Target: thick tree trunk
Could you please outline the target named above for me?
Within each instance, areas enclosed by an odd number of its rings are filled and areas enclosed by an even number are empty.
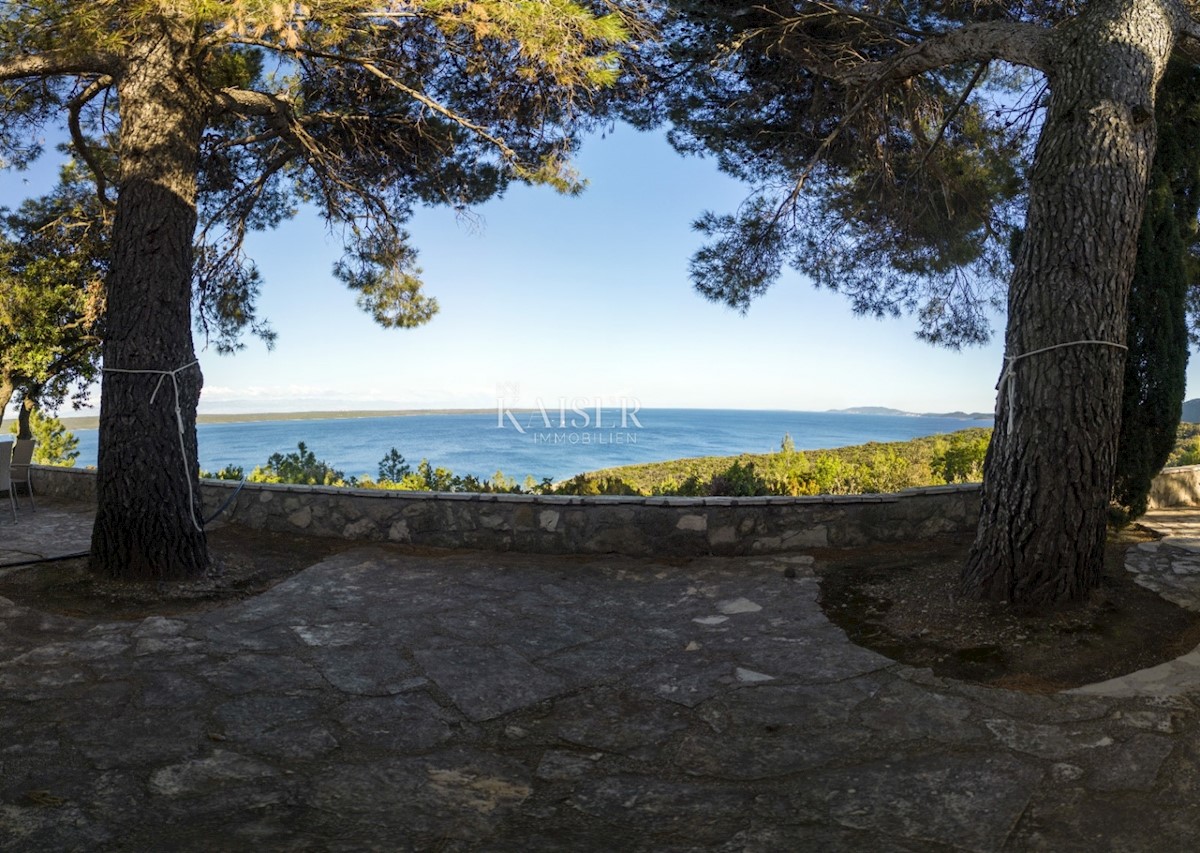
[[[962,577],[962,592],[973,597],[1039,606],[1077,598],[1099,583],[1120,418],[1127,303],[1155,134],[1153,118],[1154,92],[1173,46],[1177,22],[1158,0],[1112,0],[1094,5],[1056,35],[1055,65],[1050,74],[1051,96],[1032,171],[1027,223],[1010,288],[1005,367],[999,387],[995,432],[985,465],[982,514],[977,536]]]
[[[31,423],[32,414],[36,406],[37,397],[40,396],[41,390],[40,388],[36,395],[26,392],[18,410],[18,429],[17,438],[21,440],[29,440],[33,438]]]
[[[195,416],[202,378],[192,345],[190,312],[192,245],[197,218],[195,206],[199,144],[205,118],[201,92],[190,56],[189,27],[160,20],[161,38],[145,40],[144,52],[132,58],[119,80],[121,177],[113,234],[112,261],[107,286],[107,329],[104,344],[97,489],[98,509],[92,536],[91,570],[119,578],[153,580],[195,576],[207,569],[208,557],[195,484],[198,474]]]

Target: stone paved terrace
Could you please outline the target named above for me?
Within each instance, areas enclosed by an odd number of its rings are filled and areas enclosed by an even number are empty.
[[[466,552],[424,557],[387,545],[370,545],[326,559],[257,597],[205,612],[124,622],[75,619],[33,611],[0,598],[0,849],[19,851],[403,850],[568,851],[1154,851],[1194,849],[1200,833],[1200,685],[1125,679],[1084,693],[1031,695],[943,680],[857,647],[823,617],[809,558],[801,554],[659,562],[622,557],[579,558]],[[48,503],[16,524],[0,517],[0,562],[87,542],[87,510]],[[1168,575],[1176,591],[1197,574],[1185,527],[1179,538],[1134,555],[1147,584]]]

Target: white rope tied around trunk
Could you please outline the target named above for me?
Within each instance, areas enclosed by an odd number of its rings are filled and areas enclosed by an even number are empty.
[[[150,404],[152,405],[165,380],[169,378],[172,383],[174,394],[174,408],[185,480],[188,490],[189,517],[197,532],[204,533],[203,525],[197,520],[195,510],[195,497],[191,474],[189,467],[185,441],[185,428],[181,412],[180,393],[178,374],[194,366],[199,367],[199,360],[194,360],[173,370],[103,368],[104,372],[141,375],[158,375],[159,379],[150,398]]]
[[[1088,339],[1069,342],[1045,347],[1013,356],[1004,355],[1005,365],[997,385],[998,397],[998,407],[1005,394],[1006,383],[1010,383],[1007,393],[1007,431],[1009,435],[1013,434],[1015,419],[1015,392],[1016,378],[1013,369],[1016,362],[1022,359],[1054,350],[1070,347],[1088,345],[1106,346],[1122,350],[1128,350],[1128,346],[1110,341]]]

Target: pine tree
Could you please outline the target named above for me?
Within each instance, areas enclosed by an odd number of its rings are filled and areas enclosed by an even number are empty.
[[[464,209],[501,193],[513,181],[546,184],[568,193],[583,188],[568,163],[580,130],[621,75],[621,57],[630,33],[625,16],[605,2],[493,0],[328,0],[318,3],[253,0],[30,0],[0,5],[0,164],[22,166],[36,157],[43,126],[57,121],[92,174],[97,202],[112,215],[105,301],[97,503],[90,562],[93,572],[128,579],[152,580],[196,576],[208,566],[207,542],[199,518],[195,413],[203,381],[192,340],[193,305],[212,305],[214,294],[253,294],[259,275],[244,247],[247,231],[275,226],[308,204],[342,237],[347,251],[333,272],[356,293],[358,303],[384,327],[410,327],[430,319],[437,302],[424,294],[404,223],[419,204],[444,204]]]
[[[708,0],[671,0],[677,17],[665,25],[678,49],[665,53],[663,107],[646,111],[673,123],[672,138],[685,150],[712,152],[724,170],[752,183],[751,195],[733,214],[703,216],[696,225],[710,240],[693,258],[692,275],[702,293],[743,309],[790,266],[847,294],[856,311],[880,314],[916,311],[924,337],[945,344],[973,343],[987,334],[988,307],[1003,293],[1007,312],[997,427],[986,460],[979,527],[959,583],[963,596],[1040,607],[1080,598],[1100,583],[1118,440],[1129,294],[1158,128],[1154,120],[1158,87],[1171,58],[1194,64],[1200,26],[1195,7],[1178,0],[1102,0],[1081,4],[818,2],[731,4]],[[1023,235],[1014,258],[1003,252],[1018,226]]]
[[[103,309],[103,280],[108,250],[108,224],[85,174],[72,162],[62,168],[59,183],[48,195],[24,201],[17,209],[0,211],[0,422],[5,408],[14,397],[20,404],[21,438],[30,438],[28,416],[35,407],[52,412],[69,399],[79,401],[97,376]]]
[[[1189,341],[1185,317],[1190,283],[1189,266],[1196,264],[1188,249],[1195,238],[1200,186],[1200,102],[1195,95],[1200,76],[1195,69],[1173,65],[1163,81],[1157,112],[1159,136],[1130,295],[1126,362],[1114,497],[1116,515],[1126,521],[1145,513],[1152,479],[1160,471],[1173,449],[1185,392]]]
[[[1184,396],[1188,341],[1184,317],[1187,283],[1182,256],[1184,247],[1175,218],[1174,200],[1166,173],[1156,167],[1143,222],[1129,305],[1128,350],[1125,367],[1121,425],[1113,497],[1125,518],[1134,519],[1146,511],[1151,481],[1165,462],[1172,448]]]

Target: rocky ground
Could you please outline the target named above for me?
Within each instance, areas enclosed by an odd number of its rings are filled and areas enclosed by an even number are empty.
[[[820,554],[818,565],[824,611],[856,642],[911,665],[931,668],[937,675],[1019,690],[1051,692],[1101,681],[1167,662],[1200,646],[1200,612],[1186,609],[1138,583],[1139,576],[1125,567],[1128,550],[1155,540],[1144,532],[1128,530],[1111,538],[1101,585],[1083,601],[1040,612],[1026,612],[1007,606],[966,600],[958,594],[958,580],[971,540],[965,539]]]
[[[416,553],[393,546],[338,546],[257,591],[243,586],[223,598],[171,602],[172,612],[130,609],[67,615],[45,598],[20,600],[0,591],[0,848],[19,850],[198,850],[781,851],[1189,850],[1200,833],[1200,662],[1182,660],[1073,692],[1043,693],[983,686],[896,661],[852,641],[820,606],[824,553],[666,563],[617,557],[570,558],[474,552]],[[1136,545],[1140,582],[1173,586],[1184,599],[1192,552],[1161,541]],[[70,545],[64,517],[59,542]]]

